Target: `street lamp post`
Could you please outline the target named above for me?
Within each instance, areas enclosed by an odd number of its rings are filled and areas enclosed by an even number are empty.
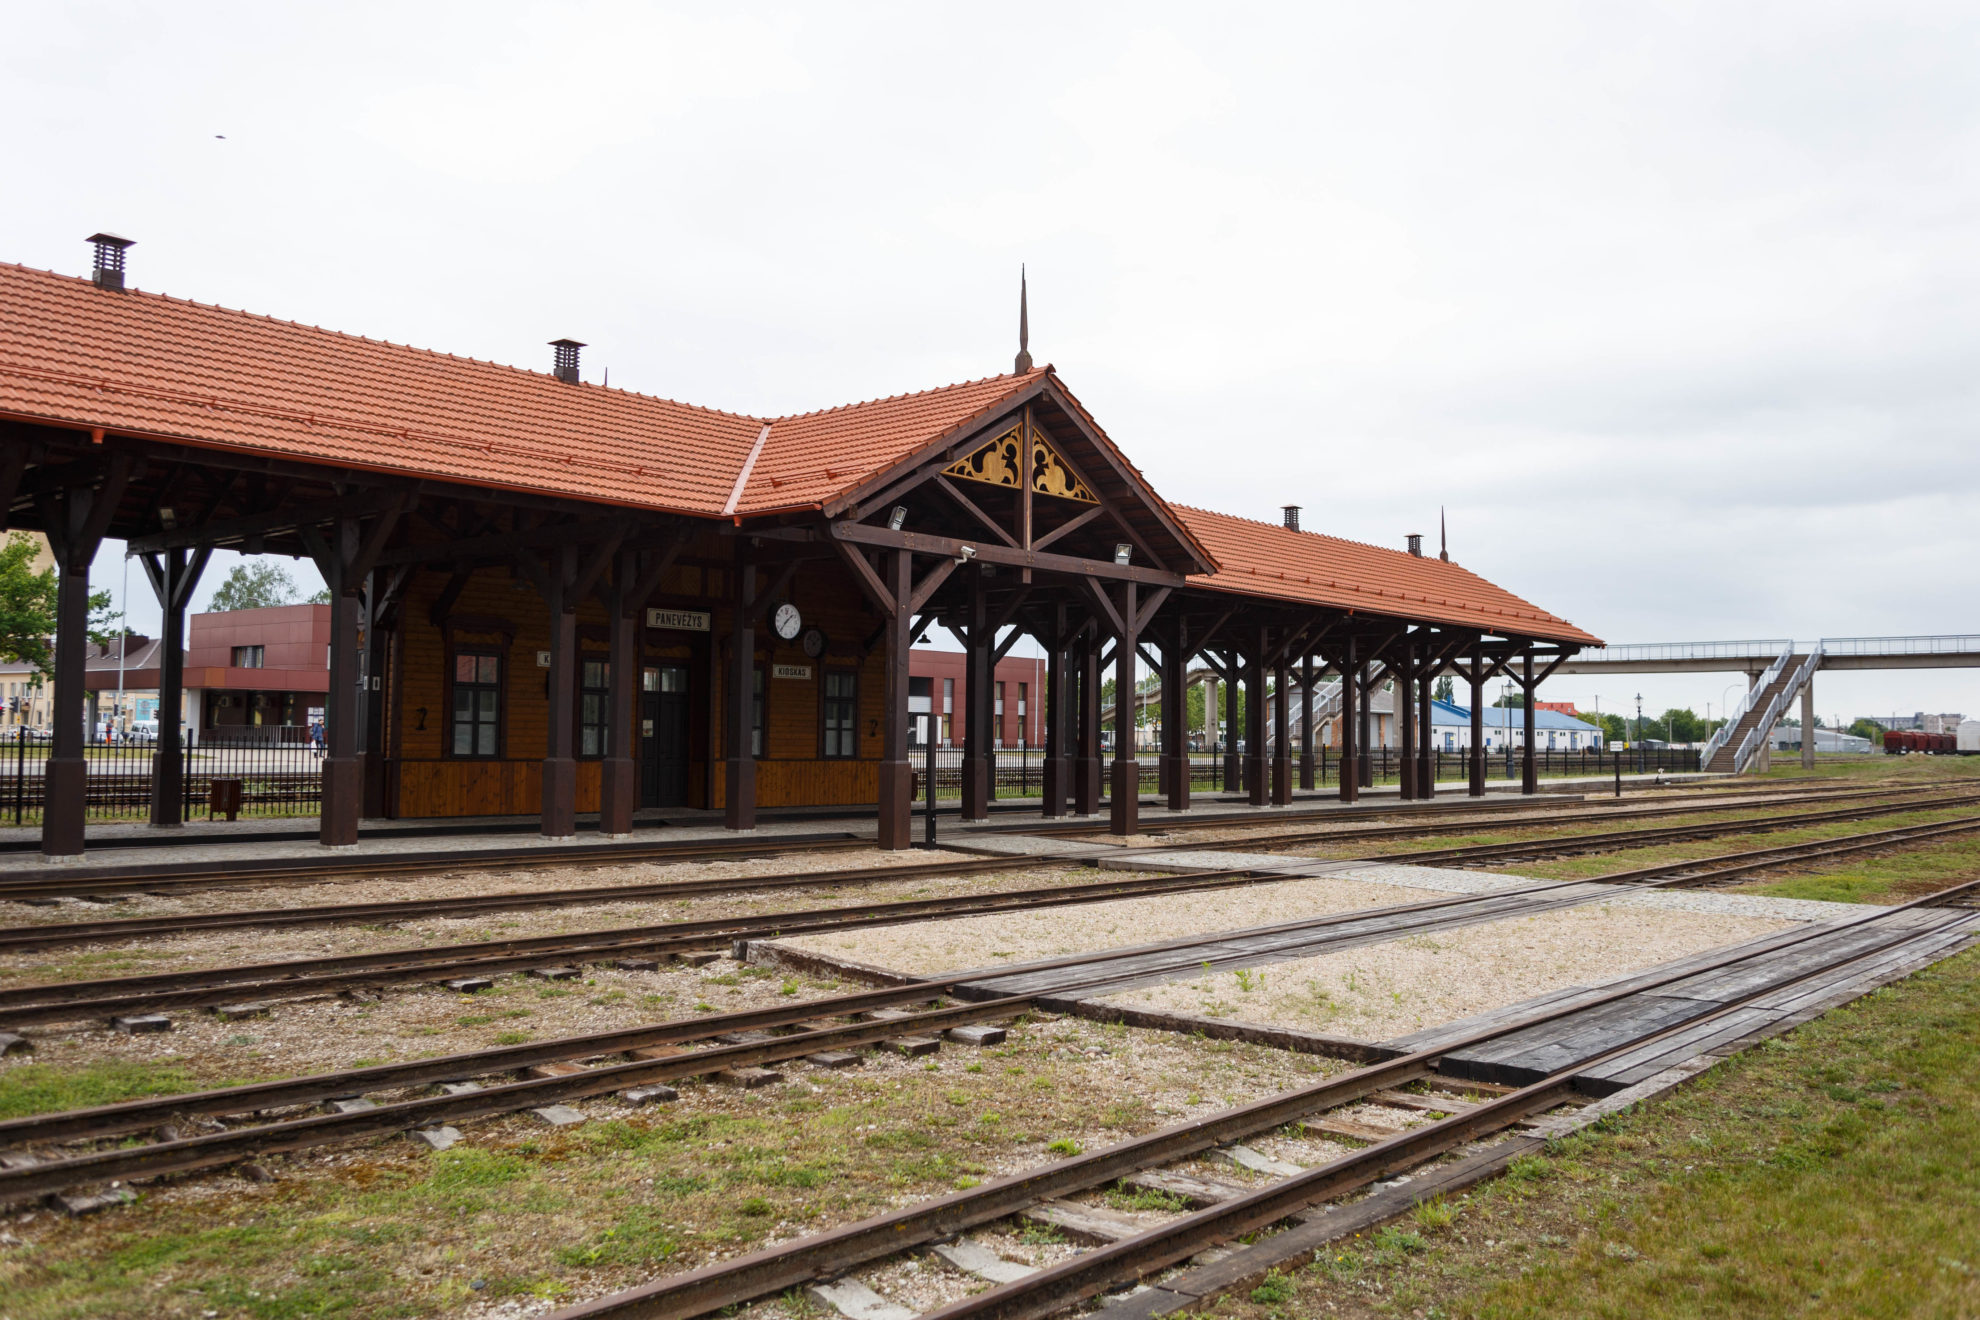
[[[1642,743],[1642,696],[1640,692],[1635,697],[1636,706],[1635,731],[1633,740],[1636,745],[1638,753],[1638,772],[1642,773],[1644,765]]]

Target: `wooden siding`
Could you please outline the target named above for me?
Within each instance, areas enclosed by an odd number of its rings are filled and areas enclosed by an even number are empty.
[[[478,572],[458,595],[449,614],[455,646],[497,652],[503,657],[500,755],[493,759],[452,756],[448,641],[429,615],[447,580],[443,573],[423,573],[407,592],[389,688],[395,703],[389,715],[397,816],[528,815],[541,811],[541,759],[547,744],[548,671],[537,666],[537,652],[550,646],[548,610],[535,590],[520,590],[506,569]],[[756,633],[756,662],[766,667],[767,747],[758,762],[758,803],[764,807],[874,804],[884,709],[885,656],[878,650],[862,659],[860,652],[880,623],[841,565],[823,559],[805,563],[784,595],[799,606],[806,628],[819,627],[827,637],[826,654],[813,659],[761,626]],[[711,536],[698,543],[665,578],[649,606],[710,612],[714,622],[710,634],[641,629],[642,664],[679,663],[689,671],[689,801],[693,807],[723,806],[721,765],[730,610],[726,539]],[[855,669],[858,680],[857,758],[823,760],[821,706],[824,670]],[[605,655],[607,615],[600,601],[587,599],[578,612],[580,656]],[[600,783],[599,762],[579,760],[577,811],[597,811]],[[809,667],[806,679],[775,678],[778,664]],[[624,736],[637,738],[640,701],[635,696],[634,723]]]

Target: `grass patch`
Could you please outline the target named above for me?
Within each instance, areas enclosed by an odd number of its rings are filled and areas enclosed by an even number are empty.
[[[1970,951],[1728,1061],[1662,1102],[1610,1120],[1511,1167],[1508,1175],[1462,1196],[1421,1206],[1408,1220],[1331,1250],[1296,1274],[1298,1297],[1270,1302],[1226,1298],[1218,1315],[1240,1320],[1272,1315],[1415,1316],[1494,1320],[1534,1317],[1635,1318],[1980,1315],[1980,1044],[1980,951]]]
[[[13,1067],[0,1073],[0,1120],[71,1109],[98,1106],[151,1096],[183,1092],[194,1088],[189,1071],[174,1063],[151,1064],[126,1061],[111,1061],[79,1067],[62,1067],[33,1063]]]

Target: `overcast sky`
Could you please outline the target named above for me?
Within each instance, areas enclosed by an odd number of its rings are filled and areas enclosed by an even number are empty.
[[[1299,501],[1308,527],[1394,547],[1447,512],[1453,558],[1612,641],[1978,631],[1980,258],[1980,8],[1804,2],[1771,6],[623,5],[34,6],[13,10],[0,63],[0,138],[8,164],[0,259],[83,274],[92,230],[129,234],[135,285],[436,349],[547,369],[552,337],[587,340],[586,377],[710,406],[772,415],[1009,371],[1019,262],[1031,269],[1032,343],[1168,498],[1266,519]],[[1972,670],[1826,676],[1817,688],[1824,716],[1980,708]],[[1554,679],[1554,699],[1718,708],[1726,678]],[[132,624],[157,616],[136,574]],[[95,579],[119,587],[123,563],[106,554]]]

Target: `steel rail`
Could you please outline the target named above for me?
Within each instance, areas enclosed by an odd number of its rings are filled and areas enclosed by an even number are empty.
[[[953,995],[974,979],[1083,965],[1098,965],[1155,952],[1187,949],[1228,937],[1229,931],[1000,968],[968,970],[916,980],[909,985],[760,1010],[750,1010],[446,1056],[403,1064],[386,1064],[300,1078],[143,1099],[58,1114],[0,1121],[0,1146],[118,1134],[154,1126],[180,1113],[232,1114],[467,1077],[657,1045],[702,1039],[740,1031],[777,1027]],[[1585,882],[1552,882],[1486,894],[1466,894],[1306,919],[1247,931],[1265,933],[1348,924],[1401,915],[1465,907],[1488,909],[1479,919],[1535,910],[1531,906],[1515,909],[1500,900],[1567,888],[1592,889]],[[1411,926],[1397,937],[1423,928]]]
[[[780,889],[825,889],[1022,869],[1030,863],[1058,867],[1092,859],[1086,854],[1042,854],[1032,857],[961,858],[922,864],[800,872],[586,888],[522,891],[440,899],[387,900],[373,903],[258,909],[0,928],[0,951],[201,930],[407,920],[425,916],[455,916],[632,901],[662,901]]]
[[[1756,999],[1886,953],[1919,936],[1909,930],[1870,949],[1835,959],[1792,979],[1755,988],[1698,1017],[1657,1030],[1457,1114],[1412,1129],[1293,1176],[1186,1215],[1131,1238],[1082,1253],[1016,1282],[998,1286],[925,1314],[921,1320],[1039,1320],[1113,1287],[1155,1273],[1213,1246],[1266,1229],[1300,1211],[1410,1169],[1478,1137],[1500,1131],[1569,1097],[1577,1077],[1662,1039],[1732,1015]],[[1844,928],[1883,918],[1879,915],[1844,924]],[[558,1316],[596,1315],[577,1308]]]
[[[576,846],[554,845],[438,851],[413,856],[348,854],[333,858],[243,859],[237,861],[170,863],[145,867],[65,867],[56,872],[42,866],[30,871],[0,871],[0,900],[194,888],[219,888],[326,881],[350,877],[466,870],[526,869],[541,866],[603,866],[662,861],[690,862],[743,859],[798,851],[811,852],[872,848],[872,839],[836,832],[761,839],[615,843]]]
[[[488,975],[542,967],[552,958],[594,962],[636,952],[673,953],[735,941],[1078,904],[1303,878],[1268,874],[1245,868],[1126,880],[753,916],[729,917],[510,940],[471,943],[14,988],[0,991],[0,1025],[11,1027],[273,998],[292,999],[369,986],[430,980],[445,973]],[[1611,848],[1636,846],[1666,832],[1639,831],[1526,844],[1397,854],[1353,861],[1399,864],[1499,856],[1555,851],[1594,851],[1596,839],[1611,838]],[[1961,822],[1850,836],[1833,842],[1843,846],[1874,847],[1919,835],[1959,831]],[[1696,870],[1717,860],[1708,857],[1596,878],[1615,883]],[[1753,853],[1755,868],[1769,860],[1827,855],[1828,840]],[[1761,822],[1728,822],[1708,832],[1759,832]],[[1781,818],[1773,829],[1834,816],[1833,812]],[[1126,860],[1145,853],[1129,849]]]
[[[1281,846],[1300,843],[1328,844],[1334,841],[1420,837],[1484,830],[1569,827],[1585,822],[1563,818],[1583,812],[1481,818],[1475,821],[1454,820],[1366,826],[1320,832],[1302,830],[1195,842],[1195,846]],[[1585,824],[1604,824],[1614,821],[1693,815],[1712,815],[1798,804],[1834,802],[1836,794],[1751,798],[1722,803],[1690,804],[1681,803],[1605,810],[1602,802],[1590,803]],[[1146,832],[1160,837],[1197,827],[1178,825]],[[1849,794],[1853,798],[1888,798],[1895,794]],[[1258,825],[1277,825],[1279,820],[1249,822]],[[1970,800],[1979,794],[1967,794],[1955,800]]]
[[[1980,802],[1980,793],[1968,793],[1941,798],[1874,805],[1639,830],[1623,830],[1357,857],[1351,860],[1366,862],[1389,857],[1417,864],[1521,858],[1582,851],[1617,851],[1651,844],[1734,834],[1775,832],[1811,824],[1954,808]],[[1326,837],[1299,837],[1244,841],[1247,846],[1268,848],[1326,843]],[[1134,850],[1124,850],[1124,855],[1134,855]]]
[[[246,910],[0,928],[0,952],[205,930],[397,921],[423,916],[453,916],[630,901],[658,901],[760,889],[829,888],[1015,869],[1026,859],[1002,857],[907,866],[790,873],[768,876],[530,891],[428,900],[389,900],[371,903]],[[1200,851],[1221,844],[1257,847],[1455,832],[1448,824],[1378,826],[1314,835],[1303,834],[1180,845],[1163,845],[1153,851]],[[1039,865],[1077,865],[1095,860],[1094,854],[1040,853],[1029,859]],[[1743,809],[1740,805],[1708,808],[1643,808],[1641,814],[1676,814]],[[1638,812],[1604,814],[1603,820],[1632,818]],[[1142,855],[1152,850],[1121,850],[1120,856]],[[1378,854],[1376,858],[1403,858],[1408,854]],[[1549,823],[1536,816],[1534,828]]]
[[[1189,830],[1251,825],[1270,826],[1292,821],[1359,820],[1418,817],[1426,814],[1487,815],[1536,810],[1547,795],[1510,795],[1505,799],[1454,797],[1428,799],[1402,805],[1276,809],[1251,808],[1233,812],[1200,813],[1193,810],[1188,819],[1145,821],[1141,833],[1154,835]],[[1840,797],[1890,796],[1943,790],[1943,785],[1904,785],[1874,789],[1851,786],[1806,786],[1807,780],[1777,787],[1747,786],[1732,790],[1717,784],[1698,790],[1673,790],[1652,800],[1661,803],[1685,798],[1702,803],[1725,802],[1725,809],[1736,809],[1741,802],[1764,805],[1803,800],[1825,800]],[[1619,799],[1592,793],[1579,796],[1562,796],[1547,805],[1559,816],[1611,808]],[[1082,838],[1109,833],[1105,822],[1074,825],[997,831],[1047,837]]]
[[[364,986],[431,979],[444,973],[486,974],[546,967],[556,958],[593,963],[629,953],[677,953],[750,939],[1060,906],[1266,882],[1275,878],[1236,868],[1041,889],[1000,890],[992,893],[751,916],[740,916],[509,940],[434,946],[129,977],[17,987],[0,992],[0,1024],[11,1027],[143,1011],[202,1006],[261,996],[292,998]]]
[[[1864,924],[1980,884],[1975,881],[1846,923],[1820,926],[1755,952],[1738,953],[1513,1021],[1296,1090],[982,1184],[970,1189],[707,1266],[556,1312],[548,1320],[685,1320],[854,1268],[1004,1217],[1041,1199],[1102,1185],[1128,1173],[1182,1159],[1352,1100],[1430,1075],[1440,1058],[1497,1038],[1744,962]],[[1361,1183],[1380,1178],[1385,1159],[1419,1133],[1456,1130],[1482,1110],[1517,1111],[1523,1090],[1439,1124],[1428,1125],[1290,1180],[1312,1186],[1344,1164],[1359,1160],[1374,1170]],[[1907,929],[1882,946],[1754,990],[1727,1005],[1732,1007],[1918,937]],[[977,1297],[1010,1297],[1073,1272],[1073,1261]],[[1631,1049],[1708,1018],[1701,1016],[1630,1041]],[[1189,1217],[1201,1224],[1216,1209],[1255,1203],[1249,1197]],[[1122,1253],[1105,1248],[1089,1255],[1117,1262]],[[960,1303],[936,1313],[949,1320]]]
[[[401,1101],[358,1113],[317,1116],[0,1171],[0,1200],[106,1180],[150,1176],[228,1163],[258,1152],[294,1150],[457,1118],[481,1117],[666,1080],[788,1058],[1016,1014],[1040,998],[1033,994],[1007,997],[875,1023],[812,1030],[765,1042],[717,1047],[672,1058],[597,1067],[571,1076],[529,1080],[453,1096]],[[952,993],[961,976],[916,985],[689,1022],[679,1022],[327,1076],[261,1084],[14,1121],[0,1126],[8,1142],[53,1140],[133,1131],[165,1112],[245,1112],[337,1094],[477,1076],[579,1053],[607,1053],[734,1030],[808,1022]],[[1645,983],[1442,1045],[1435,1053],[1448,1053],[1546,1020],[1774,951],[1834,929],[1826,926],[1770,947]],[[1955,887],[1904,906],[1915,906],[1961,892],[1972,885]],[[1369,1090],[1402,1083],[1389,1069]],[[1423,904],[1444,907],[1478,895]],[[1080,986],[1054,987],[1059,996]]]

